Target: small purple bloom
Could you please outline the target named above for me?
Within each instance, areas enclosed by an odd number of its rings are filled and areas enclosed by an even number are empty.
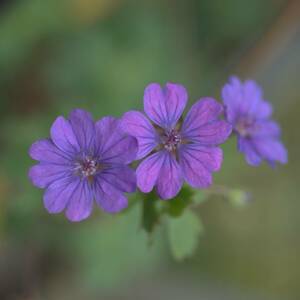
[[[94,199],[103,210],[109,213],[116,213],[127,207],[128,202],[123,192],[134,192],[136,188],[136,181],[135,172],[127,165],[135,159],[137,151],[137,143],[136,139],[125,134],[120,127],[120,121],[111,117],[105,117],[95,123],[89,113],[79,109],[72,111],[68,120],[61,116],[56,119],[51,128],[51,138],[37,141],[31,147],[29,152],[31,157],[40,162],[29,170],[29,177],[35,186],[46,189],[43,199],[46,209],[51,213],[60,213],[65,209],[65,216],[72,221],[80,221],[89,217],[92,211]]]
[[[122,119],[123,128],[130,134],[137,138],[139,147],[137,159],[145,158],[139,165],[136,171],[137,175],[137,184],[141,191],[148,193],[155,187],[161,199],[170,199],[177,195],[185,179],[193,188],[205,188],[212,184],[212,177],[211,173],[219,170],[222,162],[222,151],[217,145],[224,142],[231,133],[231,125],[225,121],[218,119],[223,111],[223,106],[211,98],[202,98],[192,106],[183,123],[180,118],[187,103],[188,96],[184,87],[178,84],[167,83],[163,89],[159,84],[153,83],[145,88],[144,99],[144,110],[150,121],[140,112],[132,111],[125,113]]]
[[[228,83],[222,88],[222,96],[226,109],[226,119],[232,124],[234,131],[238,137],[238,149],[245,154],[247,163],[254,166],[258,166],[265,159],[271,166],[275,165],[275,161],[282,163],[287,163],[287,152],[280,140],[280,129],[278,124],[270,119],[272,112],[272,108],[270,104],[264,100],[261,88],[253,80],[248,80],[243,83],[236,77],[232,77]]]

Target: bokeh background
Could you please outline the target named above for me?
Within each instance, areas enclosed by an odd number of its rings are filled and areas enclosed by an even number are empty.
[[[300,300],[300,200],[299,175],[300,52],[300,1],[274,0],[153,0],[149,1],[119,0],[0,0],[0,300],[134,299],[201,299],[210,300],[273,299]],[[72,109],[78,107],[91,110],[96,119],[106,115],[120,115],[128,109],[141,109],[143,90],[148,83],[172,81],[184,84],[189,91],[190,104],[202,96],[212,95],[220,100],[220,89],[232,73],[245,78],[255,78],[264,88],[266,97],[274,106],[274,116],[282,124],[284,141],[289,151],[289,164],[272,169],[265,165],[255,169],[247,166],[241,154],[236,153],[234,138],[224,145],[225,159],[222,170],[215,177],[215,183],[248,190],[254,199],[245,209],[237,209],[219,197],[212,197],[197,210],[205,227],[205,232],[193,257],[179,264],[172,258],[163,227],[157,230],[150,247],[148,238],[140,228],[141,211],[138,205],[125,214],[114,216],[107,216],[96,210],[91,218],[79,224],[71,224],[61,215],[48,215],[42,204],[42,191],[32,187],[27,177],[28,169],[33,163],[28,156],[28,148],[34,140],[48,136],[50,126],[57,115],[66,115]]]

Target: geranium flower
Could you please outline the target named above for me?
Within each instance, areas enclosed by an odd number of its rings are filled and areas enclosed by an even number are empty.
[[[248,80],[243,83],[236,77],[232,77],[228,83],[222,88],[222,95],[226,110],[226,119],[231,123],[238,138],[238,148],[240,152],[244,153],[247,163],[254,166],[258,166],[263,160],[267,161],[273,167],[276,161],[283,163],[287,163],[287,151],[284,146],[280,141],[281,134],[279,125],[270,119],[272,112],[272,107],[269,102],[264,100],[261,88],[253,80]]]
[[[147,193],[155,186],[158,194],[162,199],[169,199],[175,197],[181,189],[184,180],[194,188],[208,188],[212,183],[212,172],[220,170],[223,154],[218,145],[224,142],[231,133],[231,125],[224,120],[220,120],[224,107],[212,98],[203,98],[196,102],[191,109],[182,123],[180,119],[187,102],[188,96],[184,87],[178,84],[167,83],[163,89],[159,84],[153,83],[146,87],[144,95],[144,110],[149,119],[139,111],[132,111],[125,113],[122,119],[122,127],[128,133],[137,138],[138,142],[138,149],[137,159],[145,158],[139,165],[136,171],[137,177],[137,184],[141,191]]]
[[[105,212],[112,213],[119,212],[127,206],[128,202],[124,192],[134,192],[136,188],[136,181],[135,172],[127,166],[135,159],[137,151],[137,143],[136,139],[125,134],[120,127],[120,121],[111,117],[105,117],[98,122],[94,123],[90,114],[85,111],[77,109],[72,111],[68,120],[61,116],[56,119],[51,128],[51,138],[37,141],[31,147],[29,152],[31,157],[40,162],[29,170],[29,177],[35,186],[46,189],[43,199],[46,209],[51,213],[59,213],[65,210],[66,217],[72,221],[80,221],[90,216],[93,206],[93,198],[97,203]]]

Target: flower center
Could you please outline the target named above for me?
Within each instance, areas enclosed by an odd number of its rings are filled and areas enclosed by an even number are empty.
[[[251,135],[251,132],[253,128],[254,123],[252,119],[250,118],[242,118],[236,123],[235,128],[235,129],[238,133],[240,135],[243,137],[246,137]]]
[[[164,132],[164,133],[161,138],[162,138],[162,142],[163,146],[167,151],[171,152],[176,150],[178,146],[181,142],[181,137],[179,133],[175,130],[171,130],[170,132]]]
[[[96,174],[96,173],[99,169],[99,165],[96,159],[90,157],[86,157],[76,163],[76,167],[75,168],[79,175],[80,175],[84,177],[90,177]]]

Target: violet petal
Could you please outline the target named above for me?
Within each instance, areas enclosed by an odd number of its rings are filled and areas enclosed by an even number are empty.
[[[124,194],[117,189],[113,186],[105,181],[106,180],[102,180],[98,177],[95,183],[95,198],[97,203],[105,212],[110,213],[115,213],[119,212],[124,209],[128,206],[128,201]]]
[[[135,171],[129,167],[125,165],[112,165],[111,167],[104,170],[100,173],[99,177],[104,180],[108,182],[110,184],[115,188],[121,191],[131,193],[129,192],[134,192],[136,189],[136,178]]]
[[[287,151],[286,149],[282,143],[276,139],[271,138],[267,139],[261,139],[253,138],[253,143],[257,151],[261,157],[267,161],[272,163],[277,161],[283,164],[287,163],[288,159]]]
[[[45,208],[47,209],[49,213],[59,213],[63,211],[70,200],[73,194],[76,193],[77,188],[80,183],[80,182],[79,178],[67,178],[65,177],[61,179],[56,181],[55,181],[49,186],[45,192],[43,199]]]
[[[144,94],[144,111],[152,121],[158,125],[163,128],[173,128],[181,116],[186,105],[188,96],[186,89],[182,85],[170,83],[166,84],[165,88],[161,88],[160,84],[152,83],[146,87]]]
[[[161,199],[166,200],[170,199],[176,196],[179,192],[182,186],[183,182],[183,178],[182,174],[181,169],[173,154],[167,151],[163,151],[163,163],[161,166],[158,178],[157,179],[156,188],[157,192]]]
[[[69,195],[69,199],[66,210],[65,214],[67,218],[71,221],[76,222],[83,220],[89,217],[92,211],[93,205],[93,191],[92,191],[90,183],[86,180],[81,180],[78,184],[78,179],[76,187],[73,191],[73,193]],[[74,185],[76,184],[75,182],[71,184]]]
[[[95,128],[94,123],[92,117],[90,113],[80,109],[74,109],[70,114],[69,119],[75,135],[77,139],[79,145],[82,150],[87,151],[93,151],[94,146],[95,132]]]
[[[242,137],[238,137],[238,147],[239,151],[245,154],[245,156],[247,163],[253,166],[257,166],[261,163],[262,159],[255,148],[253,144],[251,139],[244,138]]]
[[[30,179],[35,186],[40,188],[44,188],[51,184],[52,182],[60,179],[64,177],[68,177],[70,174],[69,168],[63,165],[52,164],[46,163],[40,163],[30,168],[28,175]]]
[[[183,175],[188,184],[195,188],[205,188],[209,187],[212,183],[212,177],[211,172],[219,170],[221,165],[222,159],[222,151],[218,148],[211,148],[205,147],[198,145],[184,145],[180,148],[179,155],[179,162],[182,169]]]
[[[51,127],[50,134],[51,132],[51,138],[55,145],[59,148],[64,152],[72,155],[74,153],[79,151],[80,147],[77,141],[77,139],[70,124],[70,122],[60,115],[55,121]]]
[[[120,120],[116,119],[112,117],[103,117],[100,121],[96,122],[95,129],[96,127],[97,145],[97,152],[102,162],[109,163],[119,163],[126,164],[130,163],[135,160],[138,149],[137,140],[133,137],[126,134],[121,127]]]
[[[153,154],[148,157],[141,162],[138,167],[136,171],[137,180],[137,184],[139,188],[142,192],[147,193],[151,191],[156,183],[161,167],[164,162],[164,151],[160,151],[158,152]]]
[[[158,141],[158,137],[156,132],[154,128],[148,119],[141,113],[137,111],[129,111],[124,114],[122,118],[122,127],[124,131],[138,139],[138,151],[136,159],[140,159],[144,157],[152,151],[157,145]]]
[[[194,127],[194,128],[182,133],[183,138],[196,143],[200,143],[204,145],[217,145],[222,143],[225,142],[230,135],[232,131],[232,126],[227,122],[223,120],[217,120],[212,122],[198,127]]]
[[[69,164],[69,162],[71,158],[71,156],[62,151],[54,145],[52,141],[48,139],[42,139],[44,140],[39,140],[32,144],[29,151],[29,155],[30,155],[32,159],[44,162],[59,164]]]

